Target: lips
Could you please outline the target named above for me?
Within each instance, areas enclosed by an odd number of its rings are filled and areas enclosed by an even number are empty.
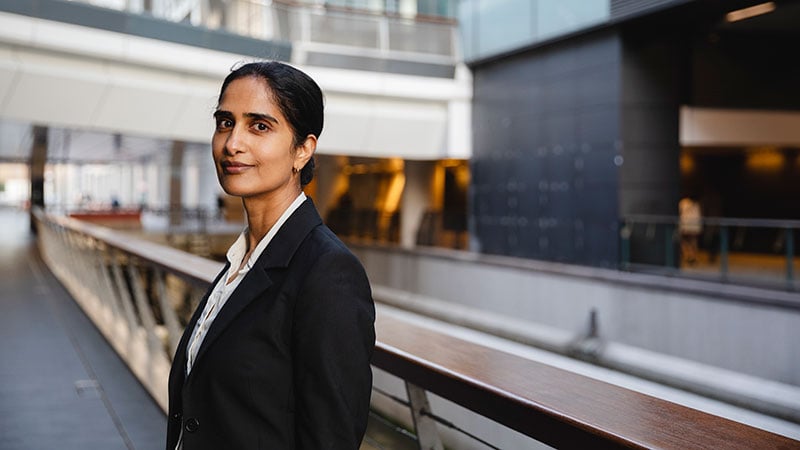
[[[220,163],[225,174],[238,174],[243,172],[253,167],[252,165],[245,164],[240,162],[232,161],[224,161]]]

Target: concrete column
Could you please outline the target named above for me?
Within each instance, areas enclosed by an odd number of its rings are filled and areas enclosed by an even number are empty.
[[[197,188],[199,191],[199,202],[200,206],[204,207],[212,212],[217,206],[217,197],[221,190],[217,178],[216,172],[211,154],[210,147],[205,147],[207,148],[198,155],[199,185]]]
[[[162,166],[155,163],[152,160],[147,162],[144,168],[145,174],[145,182],[143,186],[145,193],[144,197],[146,202],[146,206],[151,207],[161,207],[163,203],[162,198],[162,189],[164,177],[161,176]]]
[[[426,210],[434,208],[435,191],[434,186],[436,171],[436,163],[429,161],[407,161],[404,166],[406,180],[401,203],[400,234],[400,242],[401,246],[409,248],[416,245],[416,236],[424,214]]]
[[[181,209],[182,207],[182,184],[181,177],[183,169],[183,159],[185,147],[185,142],[179,141],[173,141],[170,158],[169,196],[170,226],[180,225],[182,217]]]
[[[32,215],[33,210],[37,207],[44,208],[44,178],[45,166],[47,158],[48,136],[48,128],[41,126],[34,126],[32,130],[33,136],[33,142],[31,151],[30,168],[31,190],[30,206],[31,216],[30,225],[32,233],[36,233],[35,224]]]
[[[118,197],[119,202],[124,206],[128,207],[134,203],[134,195],[135,185],[133,173],[133,166],[129,164],[119,164],[120,176],[120,183]]]

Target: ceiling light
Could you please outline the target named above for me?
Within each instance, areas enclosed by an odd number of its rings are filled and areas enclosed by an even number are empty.
[[[770,1],[770,2],[763,3],[746,8],[733,11],[726,14],[726,22],[735,22],[771,12],[775,10],[776,6],[774,2]]]

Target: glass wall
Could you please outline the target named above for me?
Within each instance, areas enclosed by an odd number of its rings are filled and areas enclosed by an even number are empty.
[[[610,0],[461,0],[458,15],[462,36],[464,59],[470,61],[484,58],[594,25],[608,20],[610,16]]]

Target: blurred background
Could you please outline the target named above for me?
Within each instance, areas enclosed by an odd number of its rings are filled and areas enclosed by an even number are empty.
[[[326,96],[326,125],[318,145],[315,179],[306,189],[328,224],[365,263],[379,304],[437,322],[440,332],[460,325],[490,337],[473,338],[485,345],[499,335],[525,347],[514,352],[548,351],[567,368],[632,387],[644,381],[656,383],[641,390],[789,435],[800,436],[800,284],[798,280],[800,207],[800,1],[724,0],[0,0],[0,212],[9,229],[37,228],[36,211],[111,228],[114,233],[220,261],[243,226],[243,207],[220,190],[209,151],[219,82],[239,63],[263,59],[279,59],[305,70],[322,86]],[[524,438],[483,423],[471,426],[503,448],[527,448]],[[377,396],[373,409],[394,421],[409,421],[390,398]],[[454,448],[471,448],[473,440],[446,431],[444,441]],[[376,385],[390,393],[399,389],[391,374],[376,373]],[[169,279],[166,287],[184,292],[186,312],[197,293]],[[458,417],[469,413],[435,399],[434,405]],[[68,264],[64,254],[45,258],[50,266]],[[620,375],[593,373],[594,367],[610,368]],[[157,313],[155,326],[169,327]],[[685,401],[688,391],[702,398]]]

